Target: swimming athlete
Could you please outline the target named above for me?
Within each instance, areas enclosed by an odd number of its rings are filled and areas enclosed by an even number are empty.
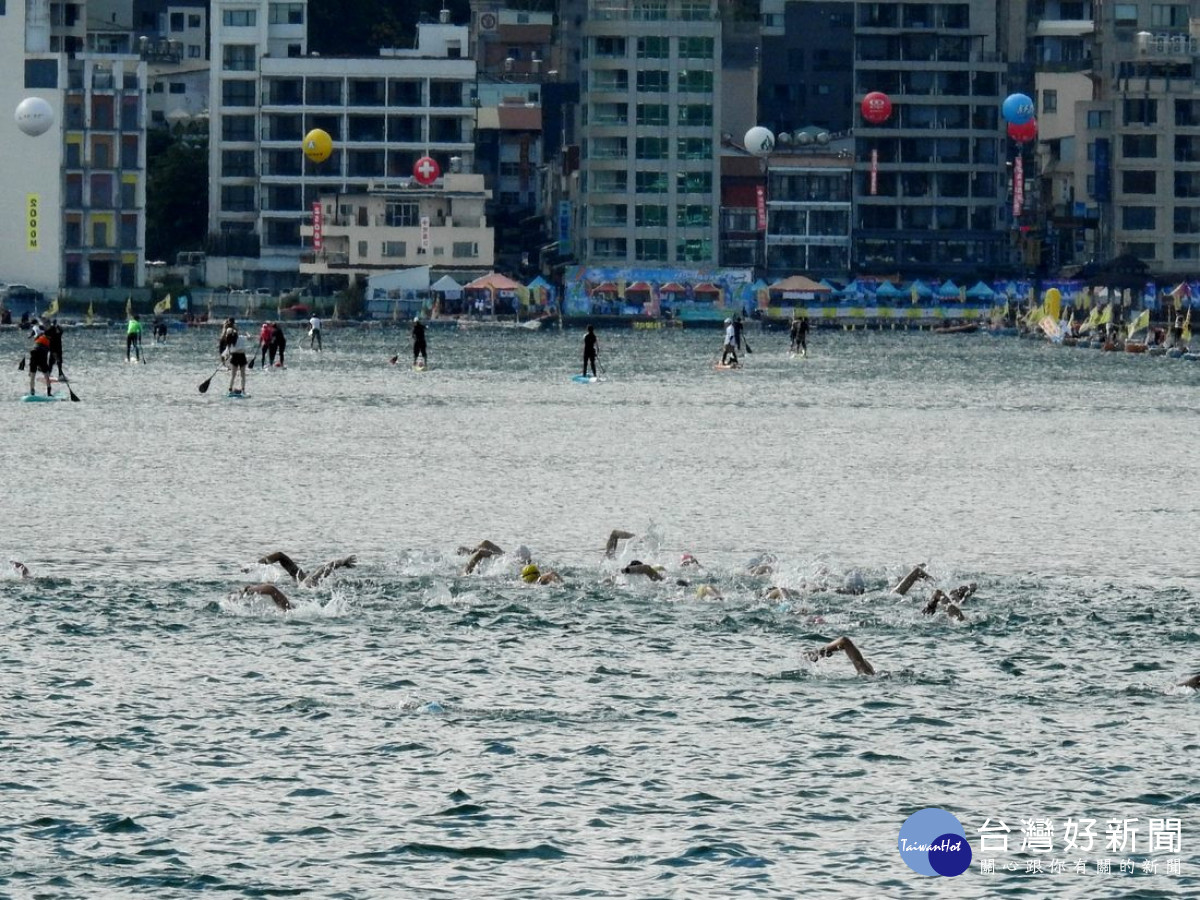
[[[1178,683],[1178,686],[1188,687],[1194,689],[1200,689],[1200,674],[1196,674],[1185,680]]]
[[[536,565],[531,563],[524,566],[520,576],[522,581],[526,583],[543,585],[561,583],[564,581],[557,572],[551,570],[544,572]]]
[[[734,324],[732,318],[726,318],[724,322],[725,326],[725,335],[721,363],[723,365],[729,364],[735,367],[739,365],[736,349],[736,333]]]
[[[142,327],[138,316],[136,313],[127,322],[126,362],[130,362],[130,355],[132,350],[137,360],[141,361],[141,339]]]
[[[413,363],[414,367],[418,365],[418,358],[422,359],[422,365],[428,367],[425,331],[425,327],[420,321],[418,317],[414,317],[412,329],[413,351]]]
[[[32,574],[26,565],[16,560],[10,560],[10,563],[16,574],[23,579],[28,579],[32,578]]]
[[[653,581],[660,581],[664,580],[664,576],[658,567],[651,566],[635,559],[631,561],[628,565],[621,569],[621,572],[628,575],[642,575],[647,577]]]
[[[892,589],[892,593],[904,596],[918,580],[928,580],[932,577],[924,570],[924,564],[918,564]]]
[[[34,325],[30,335],[34,343],[29,354],[29,396],[35,396],[35,379],[38,372],[42,373],[45,383],[47,396],[52,396],[50,377],[51,368],[50,353],[50,339],[40,325]]]
[[[610,558],[614,556],[621,541],[632,539],[635,535],[629,532],[621,530],[613,530],[610,534],[606,543],[605,556]]]
[[[225,354],[231,370],[229,393],[234,394],[245,394],[246,369],[248,362],[246,352],[246,343],[235,327],[231,327],[225,337]],[[240,388],[234,389],[235,380],[240,376]]]
[[[583,343],[583,376],[588,377],[589,361],[591,366],[592,377],[598,377],[596,366],[598,348],[597,343],[599,342],[592,326],[588,324]]]
[[[854,666],[858,674],[872,676],[876,674],[874,669],[864,658],[858,649],[848,637],[844,636],[838,638],[819,650],[806,652],[806,657],[812,661],[831,656],[839,651],[844,651]]]
[[[284,593],[274,584],[265,583],[242,587],[235,597],[242,597],[252,594],[270,597],[279,609],[286,611],[294,609],[294,606]]]
[[[258,559],[259,563],[268,565],[277,563],[286,571],[289,576],[306,587],[313,587],[336,570],[343,568],[353,568],[356,564],[356,556],[352,555],[331,561],[324,564],[312,573],[307,573],[298,566],[294,562],[287,554],[281,551],[277,551]]]
[[[469,559],[464,568],[463,574],[468,575],[472,573],[479,563],[486,559],[502,555],[506,552],[496,544],[488,540],[483,540],[474,548],[462,546],[457,549],[458,555],[468,555]],[[524,563],[529,563],[531,559],[530,551],[525,545],[521,545],[513,552],[518,561]]]

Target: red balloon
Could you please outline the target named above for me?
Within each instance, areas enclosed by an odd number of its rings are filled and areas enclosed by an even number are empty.
[[[1031,118],[1027,122],[1020,124],[1009,123],[1007,127],[1007,132],[1010,138],[1018,143],[1023,143],[1034,140],[1037,134],[1037,122],[1036,118]]]
[[[882,124],[890,117],[892,110],[892,104],[889,97],[884,93],[875,91],[866,94],[861,103],[860,109],[863,119],[868,123],[874,125]]]

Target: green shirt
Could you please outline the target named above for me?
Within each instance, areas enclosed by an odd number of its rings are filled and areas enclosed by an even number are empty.
[[[140,335],[142,328],[140,321],[136,319],[129,319],[127,326],[127,335]]]

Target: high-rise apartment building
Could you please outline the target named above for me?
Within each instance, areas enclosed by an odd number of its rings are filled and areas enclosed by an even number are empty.
[[[581,45],[579,118],[580,192],[585,199],[576,256],[589,265],[635,264],[666,265],[712,264],[717,260],[720,111],[722,73],[720,64],[721,28],[717,0],[590,0],[586,17],[579,27]],[[755,97],[746,96],[746,104],[754,105]]]

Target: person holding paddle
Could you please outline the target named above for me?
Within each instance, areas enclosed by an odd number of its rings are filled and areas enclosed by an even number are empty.
[[[598,339],[595,333],[592,325],[588,325],[583,344],[583,369],[582,373],[584,377],[588,376],[589,361],[591,366],[592,377],[598,377],[596,365],[598,350]]]
[[[137,362],[142,360],[141,351],[141,342],[142,326],[138,316],[135,312],[128,321],[127,325],[126,348],[126,363],[131,362],[131,350]]]
[[[51,356],[50,352],[51,342],[49,337],[39,324],[34,324],[30,335],[34,342],[29,355],[29,396],[35,396],[35,379],[38,372],[42,372],[45,382],[47,396],[52,396],[51,383]]]
[[[419,317],[414,317],[412,329],[413,351],[413,363],[414,367],[424,368],[428,366],[427,352],[425,332],[425,327],[420,321]]]
[[[726,327],[725,330],[725,336],[721,361],[721,365],[730,365],[735,367],[739,365],[736,349],[737,343],[737,331],[733,319],[727,317],[724,323]]]
[[[231,370],[229,393],[236,395],[245,393],[246,370],[248,362],[246,351],[246,342],[234,326],[230,326],[223,338],[223,342],[225,346],[224,352]],[[234,384],[240,374],[240,388],[235,390]]]

